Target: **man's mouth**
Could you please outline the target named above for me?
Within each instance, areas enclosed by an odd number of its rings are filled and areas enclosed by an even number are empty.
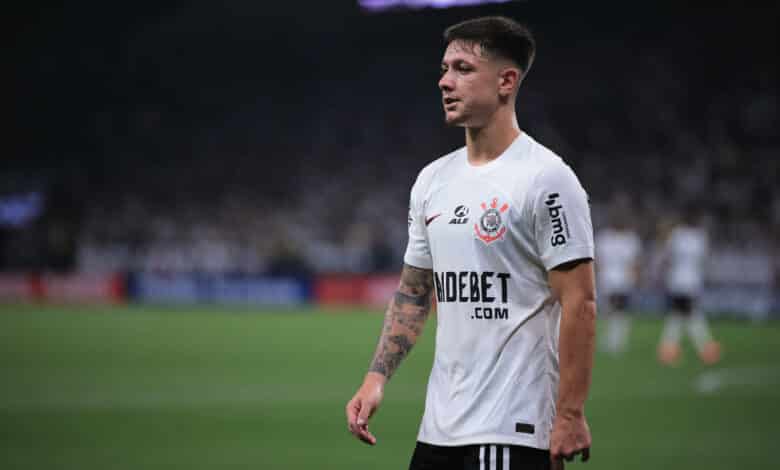
[[[450,108],[454,106],[459,100],[455,98],[448,97],[444,97],[446,98],[443,98],[443,103],[445,108]]]

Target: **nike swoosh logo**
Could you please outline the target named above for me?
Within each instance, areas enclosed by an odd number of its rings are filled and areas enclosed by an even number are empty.
[[[425,225],[428,226],[431,222],[443,214],[440,213],[438,214],[436,214],[430,217],[425,219]]]

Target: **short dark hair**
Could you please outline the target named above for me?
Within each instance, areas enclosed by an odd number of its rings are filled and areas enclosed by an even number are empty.
[[[500,16],[489,16],[467,20],[448,27],[444,32],[444,39],[446,46],[455,41],[463,41],[480,45],[483,51],[489,54],[493,54],[513,61],[521,68],[523,77],[527,74],[534,60],[536,47],[534,38],[527,27],[509,18]]]

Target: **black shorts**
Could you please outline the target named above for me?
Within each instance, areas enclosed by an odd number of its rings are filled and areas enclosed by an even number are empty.
[[[681,313],[685,315],[689,315],[693,310],[695,304],[695,300],[693,296],[689,295],[681,294],[670,294],[668,297],[668,307],[672,312],[676,312]]]
[[[549,451],[529,447],[510,445],[493,445],[439,446],[417,442],[408,470],[548,470],[550,466],[550,456]]]

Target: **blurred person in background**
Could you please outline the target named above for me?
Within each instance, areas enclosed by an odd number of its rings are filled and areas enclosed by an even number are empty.
[[[506,17],[486,17],[460,23],[445,30],[446,47],[439,84],[447,124],[465,128],[466,145],[428,165],[420,173],[410,193],[409,237],[399,289],[390,303],[374,358],[359,390],[346,406],[348,427],[355,436],[372,446],[376,441],[367,424],[382,400],[385,385],[414,345],[428,317],[433,292],[437,299],[436,353],[429,381],[423,419],[409,469],[494,469],[559,468],[580,453],[584,462],[589,458],[591,434],[583,411],[591,380],[596,317],[593,234],[587,195],[572,170],[562,159],[519,129],[515,108],[518,89],[534,59],[535,43],[528,29]]]
[[[626,311],[629,305],[631,294],[637,286],[639,277],[639,265],[641,250],[641,240],[631,223],[626,208],[616,208],[611,211],[609,225],[597,233],[596,246],[598,265],[596,269],[599,291],[608,304],[607,329],[605,339],[602,344],[603,349],[613,354],[622,352],[626,349],[630,327],[630,320]]]
[[[709,251],[709,239],[706,229],[702,223],[700,215],[695,209],[689,208],[684,212],[681,220],[669,230],[664,245],[664,273],[668,312],[658,348],[658,360],[670,366],[680,361],[681,353],[680,343],[684,328],[686,329],[702,362],[706,364],[714,364],[720,360],[720,345],[713,339],[705,314],[697,307],[704,281],[704,267]]]

